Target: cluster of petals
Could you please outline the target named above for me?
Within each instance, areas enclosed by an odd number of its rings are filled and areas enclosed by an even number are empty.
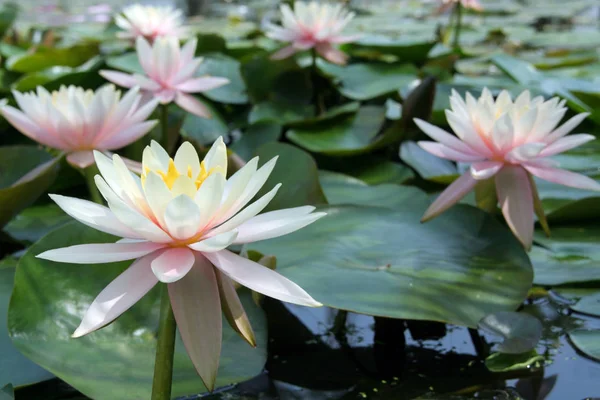
[[[464,100],[455,90],[450,98],[451,110],[446,110],[447,120],[456,136],[424,121],[416,119],[417,126],[436,142],[424,141],[418,144],[428,152],[442,158],[470,164],[470,169],[449,186],[433,203],[425,213],[423,220],[431,219],[449,208],[472,190],[479,181],[494,178],[498,200],[506,221],[513,232],[527,249],[532,245],[534,218],[534,202],[538,198],[531,175],[550,182],[587,190],[600,190],[600,184],[589,177],[558,168],[555,161],[551,157],[595,139],[594,135],[584,134],[566,135],[586,118],[587,113],[578,114],[558,127],[566,112],[565,101],[555,97],[546,101],[540,96],[532,99],[529,91],[525,91],[513,101],[509,93],[503,90],[495,100],[487,87],[478,100],[468,92]]]
[[[229,83],[228,79],[220,77],[205,76],[197,77],[196,73],[203,59],[195,56],[197,40],[193,39],[189,41],[181,48],[178,39],[173,36],[158,37],[151,46],[144,38],[138,37],[136,44],[137,54],[140,64],[146,75],[136,74],[127,74],[122,72],[106,70],[99,71],[101,75],[108,80],[123,87],[132,87],[139,86],[147,98],[156,98],[162,105],[173,101],[186,111],[202,117],[209,118],[210,113],[204,104],[188,93],[197,93],[211,90]]]
[[[443,12],[456,5],[460,3],[461,6],[468,9],[472,9],[478,11],[482,11],[483,9],[482,5],[480,4],[479,0],[442,0],[442,4],[439,11]]]
[[[15,128],[36,142],[66,152],[69,163],[81,169],[94,164],[93,150],[106,151],[119,149],[137,140],[146,134],[156,125],[157,121],[146,121],[157,105],[157,101],[151,101],[141,104],[141,95],[138,88],[133,88],[122,96],[120,91],[115,89],[115,85],[105,85],[96,91],[88,90],[73,86],[63,87],[51,93],[39,85],[36,92],[24,93],[13,91],[14,97],[20,109],[7,105],[1,107],[2,114]]]
[[[98,152],[94,155],[101,175],[95,177],[97,187],[108,203],[108,207],[84,200],[56,195],[50,196],[65,212],[82,223],[101,231],[124,238],[115,243],[85,244],[47,251],[37,257],[54,261],[83,264],[104,263],[135,259],[134,263],[106,287],[93,302],[73,335],[78,338],[108,324],[128,309],[160,281],[166,283],[179,330],[189,355],[208,388],[213,389],[221,347],[221,308],[235,329],[250,343],[254,345],[254,337],[245,313],[234,288],[234,281],[255,291],[280,300],[312,307],[321,305],[300,287],[276,272],[226,249],[230,245],[248,243],[284,235],[312,223],[325,215],[309,206],[260,213],[277,193],[280,184],[251,203],[275,167],[275,157],[258,169],[258,158],[253,159],[226,180],[227,150],[220,137],[201,162],[193,146],[188,142],[183,143],[172,160],[161,146],[154,142],[143,153],[143,172],[141,177],[130,172],[117,154],[111,159]]]
[[[153,6],[149,5],[133,4],[123,9],[122,13],[115,16],[115,24],[123,30],[117,33],[118,37],[129,39],[135,39],[139,37],[152,41],[161,36],[170,36],[183,37],[187,35],[187,30],[183,25],[184,19],[182,11],[169,6]]]
[[[291,43],[290,45],[283,48],[272,55],[272,59],[283,59],[291,56],[297,52],[312,49],[328,61],[338,64],[346,64],[347,56],[333,45],[351,42],[357,40],[358,36],[345,36],[340,33],[354,17],[354,13],[346,11],[341,4],[332,4],[313,2],[307,3],[300,1],[295,1],[293,11],[287,3],[280,6],[282,27],[269,23],[266,27],[266,35],[275,40]]]

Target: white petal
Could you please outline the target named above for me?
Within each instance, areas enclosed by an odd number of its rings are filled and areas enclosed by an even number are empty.
[[[481,162],[477,162],[471,165],[470,169],[471,171],[471,176],[475,179],[480,180],[484,180],[492,177],[503,167],[504,163],[500,162],[490,161],[485,161]]]
[[[188,245],[188,247],[194,250],[202,252],[212,252],[219,251],[224,249],[233,243],[237,236],[238,233],[236,229],[235,231],[225,232],[201,241]]]
[[[141,239],[140,235],[118,220],[109,208],[90,201],[53,194],[50,194],[51,199],[64,211],[69,215],[84,224],[100,231],[117,236],[137,239]]]
[[[181,174],[188,174],[188,171],[192,172],[190,178],[195,179],[200,171],[200,161],[197,152],[191,143],[186,141],[178,149],[174,158],[174,162],[177,169]]]
[[[583,113],[575,116],[570,119],[561,126],[549,134],[544,140],[545,142],[550,143],[557,140],[562,137],[566,135],[583,121],[590,113]]]
[[[316,301],[300,287],[293,282],[274,271],[259,264],[230,252],[226,250],[213,253],[206,253],[205,255],[216,267],[233,280],[255,291],[276,299],[296,304],[312,307],[320,307],[322,304]]]
[[[150,268],[150,263],[153,258],[153,254],[137,260],[126,270],[108,285],[96,298],[87,310],[81,323],[72,336],[76,338],[85,335],[98,329],[108,324],[118,317],[132,306],[144,296],[149,290],[155,286],[158,281],[156,277],[152,272]]]
[[[77,245],[57,249],[49,250],[38,255],[37,258],[60,262],[79,264],[97,264],[121,261],[142,257],[165,246],[161,244],[143,241],[144,242],[87,244]]]
[[[193,200],[189,197],[183,194],[170,201],[165,210],[164,219],[170,235],[176,239],[183,240],[188,239],[196,235],[201,227],[200,224],[201,211]]]
[[[227,150],[225,145],[221,136],[213,143],[213,144],[203,160],[205,163],[205,167],[208,171],[214,168],[221,168],[224,174],[227,170]]]

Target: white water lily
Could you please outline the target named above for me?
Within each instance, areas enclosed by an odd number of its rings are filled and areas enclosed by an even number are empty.
[[[181,10],[168,6],[153,6],[137,4],[133,4],[123,9],[122,14],[115,15],[115,24],[124,30],[117,33],[117,37],[134,39],[138,37],[143,37],[151,41],[160,36],[172,36],[183,37],[187,34],[187,30],[182,26],[184,21],[183,14]]]
[[[95,177],[98,188],[108,203],[108,207],[84,200],[57,195],[50,196],[66,213],[88,226],[124,238],[115,243],[85,244],[47,251],[37,257],[54,261],[83,264],[104,263],[136,259],[131,266],[105,288],[93,302],[73,336],[80,337],[109,324],[134,304],[160,281],[167,283],[173,309],[183,342],[199,374],[209,389],[214,388],[221,347],[221,307],[232,327],[254,346],[254,337],[247,318],[234,288],[232,280],[255,291],[280,300],[312,307],[321,305],[300,287],[278,273],[225,249],[232,244],[242,244],[277,237],[297,230],[327,215],[308,206],[268,212],[258,215],[277,193],[280,184],[255,201],[250,203],[265,183],[275,165],[275,157],[258,169],[258,156],[226,180],[227,150],[220,137],[201,162],[195,148],[187,142],[180,146],[173,160],[156,141],[145,149],[143,155],[143,173],[140,177],[129,171],[119,156],[114,155],[112,160],[99,152],[95,152],[96,162],[101,174]]]

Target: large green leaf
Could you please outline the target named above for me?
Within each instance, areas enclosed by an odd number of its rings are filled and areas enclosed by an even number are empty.
[[[7,258],[0,261],[0,354],[2,354],[2,363],[0,363],[0,387],[10,383],[16,386],[31,384],[51,378],[53,375],[35,364],[22,355],[13,345],[9,336],[7,326],[6,326],[9,302],[13,287],[13,282],[16,266],[18,260],[13,258]]]
[[[570,306],[571,309],[578,312],[596,316],[600,318],[600,292],[596,291],[596,292],[592,294],[580,298],[576,304]]]
[[[442,159],[429,153],[424,150],[413,141],[406,141],[402,143],[400,150],[400,159],[417,171],[422,178],[436,182],[443,183],[450,183],[458,174],[455,164],[448,160]]]
[[[0,9],[0,38],[2,38],[11,27],[17,17],[19,9],[15,2],[10,1],[4,3]]]
[[[24,210],[20,213],[9,223],[5,226],[4,231],[10,235],[14,239],[24,242],[34,243],[49,232],[66,223],[73,220],[67,215],[55,204],[49,204],[47,205],[30,207]]]
[[[137,54],[138,53],[132,52],[118,56],[114,56],[106,58],[106,63],[109,67],[131,73],[137,73],[145,75],[145,73],[139,62]]]
[[[532,269],[526,254],[510,232],[491,216],[473,207],[458,205],[429,223],[421,224],[419,219],[428,203],[426,194],[420,193],[420,202],[415,201],[415,196],[394,211],[377,207],[343,206],[321,207],[328,215],[315,223],[292,234],[275,239],[251,244],[248,248],[277,256],[277,270],[300,285],[318,300],[328,306],[364,314],[394,318],[439,321],[474,327],[484,315],[499,311],[516,309],[526,296],[532,281]]]
[[[353,55],[371,58],[386,55],[394,55],[400,62],[407,63],[420,63],[426,61],[428,54],[437,42],[433,40],[426,40],[411,38],[403,38],[391,39],[386,36],[369,36],[343,47]]]
[[[181,130],[181,135],[185,138],[191,139],[204,146],[209,145],[220,136],[225,136],[229,134],[229,130],[223,117],[215,106],[213,106],[210,102],[199,97],[197,99],[204,104],[211,114],[211,118],[204,118],[187,112]]]
[[[569,332],[569,337],[575,346],[584,353],[588,356],[596,360],[600,361],[600,330],[591,330],[580,329]]]
[[[375,138],[379,132],[385,120],[385,111],[383,107],[375,106],[362,106],[356,114],[339,119],[328,120],[306,127],[292,129],[287,132],[286,137],[292,142],[313,152],[339,156],[360,154],[375,149],[385,143],[387,138],[382,135],[377,141]]]
[[[283,184],[276,195],[266,208],[265,211],[308,205],[323,204],[327,202],[319,182],[317,166],[313,158],[307,153],[291,145],[277,142],[272,142],[262,146],[256,151],[256,155],[260,157],[260,164],[264,164],[275,156],[279,157],[276,165],[269,178],[257,195],[262,196],[272,189],[278,182]]]
[[[78,67],[56,66],[43,70],[25,74],[19,80],[14,83],[14,89],[21,91],[29,91],[33,90],[38,86],[44,86],[50,90],[54,90],[59,89],[61,85],[73,85],[93,89],[102,84],[103,80],[97,73],[105,61],[98,57],[94,57]]]
[[[90,44],[79,44],[71,47],[63,48],[39,48],[34,52],[29,52],[10,57],[6,62],[6,68],[11,71],[22,72],[26,73],[40,71],[55,66],[75,67],[79,66],[94,56],[98,54],[98,49],[97,45]]]
[[[76,222],[72,222],[52,232],[30,248],[20,260],[15,277],[15,286],[9,309],[8,326],[14,345],[29,358],[93,399],[150,399],[156,339],[160,287],[156,287],[112,324],[83,338],[74,339],[70,337],[90,303],[105,286],[128,266],[129,262],[97,265],[64,264],[38,259],[34,256],[45,250],[77,244],[115,241],[114,237],[95,231]],[[243,291],[242,298],[257,337],[258,348],[253,349],[225,324],[223,335],[223,346],[217,386],[222,386],[251,378],[262,370],[266,357],[266,336],[264,315],[251,299],[250,292]],[[205,391],[203,385],[185,351],[182,343],[177,341],[175,355],[173,396],[189,395]]]
[[[58,158],[53,159],[48,153],[38,148],[29,146],[8,146],[0,148],[0,229],[14,216],[21,210],[32,204],[52,183],[56,176],[58,168]]]
[[[241,138],[228,147],[245,160],[250,160],[258,149],[259,148],[266,143],[275,142],[280,138],[282,129],[280,125],[271,123],[258,123],[250,126],[244,131]]]
[[[539,285],[558,285],[577,282],[600,281],[600,229],[593,226],[571,227],[551,227],[551,237],[547,238],[541,231],[535,233],[535,241],[542,246],[533,246],[530,256],[534,269],[535,275],[534,282]]]
[[[340,66],[329,63],[319,59],[317,64],[320,71],[324,74],[333,78],[335,82],[339,87],[339,91],[345,96],[354,100],[368,100],[401,89],[417,79],[417,69],[413,66],[409,64],[354,64],[347,66]]]
[[[208,75],[222,77],[229,79],[229,83],[221,87],[205,92],[204,95],[211,100],[223,103],[234,104],[244,104],[248,102],[248,97],[246,93],[246,88],[240,72],[240,62],[233,58],[220,54],[211,54],[203,57],[204,59],[196,73],[197,77]]]

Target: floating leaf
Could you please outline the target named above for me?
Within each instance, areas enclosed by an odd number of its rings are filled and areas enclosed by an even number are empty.
[[[250,126],[244,131],[241,138],[228,147],[245,160],[250,160],[261,146],[267,143],[276,142],[280,137],[282,132],[282,128],[279,124],[265,123],[258,123]]]
[[[590,357],[596,360],[600,361],[600,330],[594,330],[579,329],[569,332],[569,337],[575,346],[585,354]]]
[[[282,183],[282,186],[275,197],[266,208],[265,211],[275,210],[306,205],[325,204],[326,200],[319,182],[317,166],[313,158],[307,153],[291,145],[275,142],[265,144],[257,150],[256,155],[260,157],[260,164],[264,164],[275,156],[279,156],[279,160],[269,178],[257,195],[259,197],[267,193],[278,183]]]
[[[248,102],[248,97],[246,93],[246,88],[240,72],[240,62],[230,57],[220,54],[211,54],[203,57],[204,59],[196,73],[197,77],[208,75],[228,78],[229,84],[202,93],[205,96],[214,101],[230,104],[244,104]]]
[[[528,314],[508,311],[501,311],[486,316],[479,321],[478,328],[492,334],[503,338],[503,342],[499,344],[497,348],[499,353],[516,354],[526,353],[534,350],[542,335],[542,325],[540,321],[533,316]]]
[[[34,256],[46,250],[78,244],[115,241],[114,237],[94,230],[76,222],[72,222],[50,233],[30,248],[20,260],[15,279],[15,286],[9,309],[8,326],[14,345],[26,356],[92,399],[149,399],[151,391],[161,288],[156,287],[114,322],[100,330],[82,338],[74,339],[70,337],[92,301],[104,287],[128,266],[129,262],[92,265],[63,264],[40,259]],[[249,379],[261,372],[266,358],[266,332],[263,312],[251,301],[251,292],[244,290],[239,292],[256,335],[258,347],[253,349],[226,324],[223,328],[223,352],[221,356],[217,387]],[[173,396],[197,394],[205,390],[179,338],[176,344],[174,365]]]
[[[219,136],[226,136],[229,134],[229,130],[223,117],[214,105],[213,106],[210,102],[199,97],[196,97],[200,102],[204,104],[211,114],[211,118],[204,118],[187,112],[181,130],[181,134],[184,138],[188,138],[203,146],[211,145]]]
[[[8,330],[6,325],[9,302],[13,288],[14,275],[18,260],[10,257],[0,260],[0,351],[3,361],[0,365],[0,386],[4,386],[8,383],[18,386],[31,384],[43,381],[54,377],[51,373],[43,369],[29,360],[24,356],[14,347],[8,334]]]
[[[23,211],[14,218],[5,226],[4,231],[13,238],[20,241],[32,243],[37,241],[42,237],[52,230],[68,222],[72,221],[72,218],[67,215],[56,204],[49,204],[47,205],[30,207]]]
[[[496,373],[514,371],[526,369],[530,369],[532,366],[543,365],[544,357],[540,355],[534,350],[529,352],[518,354],[495,353],[486,358],[485,363],[486,367],[491,371]]]
[[[385,36],[380,36],[370,35],[353,43],[344,46],[347,51],[356,56],[366,56],[370,58],[379,55],[391,55],[396,56],[398,60],[404,63],[420,63],[426,60],[429,53],[437,42],[433,40],[426,41],[418,39],[401,37],[397,39],[391,39]]]
[[[6,60],[6,68],[11,71],[27,73],[40,71],[55,66],[77,67],[84,63],[91,58],[98,54],[98,47],[90,43],[86,44],[79,44],[71,47],[63,48],[48,48],[40,47],[34,53],[29,52],[13,56]]]
[[[320,71],[325,75],[333,78],[341,93],[348,98],[355,100],[368,100],[400,89],[407,86],[417,78],[417,69],[413,66],[409,64],[352,64],[348,66],[340,66],[328,63],[319,59],[317,64]]]
[[[32,204],[53,182],[57,174],[59,158],[53,158],[46,152],[36,147],[20,146],[6,146],[0,148],[0,229],[14,216],[21,210]]]
[[[413,141],[404,141],[400,148],[400,159],[417,171],[422,178],[440,183],[450,183],[459,174],[455,164],[448,160],[442,159],[429,153],[424,150]]]
[[[600,293],[597,293],[589,295],[583,297],[575,304],[569,307],[574,311],[600,317]]]
[[[252,244],[247,248],[277,257],[277,270],[297,283],[325,305],[358,313],[392,318],[440,321],[459,325],[474,326],[487,314],[505,310],[514,310],[525,298],[531,286],[533,272],[526,253],[506,228],[486,213],[469,206],[456,206],[431,222],[422,225],[419,220],[428,204],[427,194],[421,192],[418,201],[414,198],[393,211],[379,207],[337,206],[321,207],[327,216],[303,229],[282,237]]]

